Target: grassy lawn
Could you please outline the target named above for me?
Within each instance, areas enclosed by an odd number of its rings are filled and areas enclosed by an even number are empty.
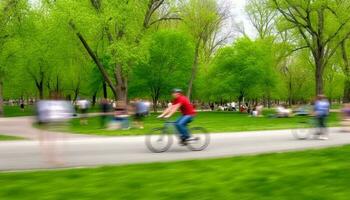
[[[191,126],[202,126],[206,128],[211,132],[229,132],[242,131],[265,130],[296,128],[301,125],[298,122],[308,119],[305,117],[278,118],[260,117],[249,117],[245,114],[230,112],[199,112],[197,116]],[[69,126],[69,131],[77,133],[91,134],[104,135],[138,135],[150,133],[151,129],[153,128],[162,126],[163,122],[162,120],[156,119],[156,115],[151,115],[145,119],[145,129],[116,130],[113,131],[100,129],[100,122],[98,117],[94,117],[89,119],[89,125],[81,125],[78,119],[72,120],[70,128]],[[332,113],[328,121],[330,126],[337,126],[339,123],[339,117],[337,113]],[[175,120],[176,118],[172,119]]]
[[[270,154],[255,156],[249,156],[219,159],[147,164],[111,167],[104,167],[89,169],[75,169],[55,171],[0,173],[0,199],[10,200],[15,199],[73,199],[77,200],[84,199],[119,199],[123,200],[150,199],[160,200],[175,199],[196,199],[200,200],[223,199],[255,200],[259,199],[314,200],[348,200],[350,196],[349,184],[350,180],[349,163],[350,146],[290,153]]]
[[[0,135],[0,141],[5,141],[16,140],[20,140],[23,138],[17,137],[4,135]]]
[[[331,105],[331,109],[342,109],[343,107],[343,105],[342,104],[334,103],[332,104]]]
[[[31,116],[35,114],[34,110],[34,106],[25,106],[25,107],[24,111],[21,110],[19,106],[4,106],[4,113],[5,117],[12,117],[27,116]]]
[[[30,106],[26,105],[24,111],[21,110],[19,106],[11,106],[5,105],[4,107],[4,111],[5,117],[14,117],[27,116],[31,116],[35,115],[35,108],[34,106]],[[100,107],[96,106],[89,109],[89,112],[99,112],[99,108]]]

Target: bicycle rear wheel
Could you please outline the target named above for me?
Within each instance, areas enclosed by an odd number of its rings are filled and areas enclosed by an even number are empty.
[[[307,128],[298,128],[300,129],[296,129],[292,130],[292,133],[295,138],[299,140],[304,140],[309,139],[312,135],[312,130]]]
[[[192,138],[187,141],[187,146],[190,150],[195,151],[201,151],[208,147],[208,146],[210,142],[210,135],[207,130],[201,127],[192,127],[194,128],[190,128],[190,133],[192,134]]]
[[[152,132],[148,135],[146,135],[146,140],[145,140],[147,148],[151,151],[157,153],[161,153],[167,151],[171,146],[173,142],[173,136],[170,134],[168,134],[165,128],[155,128],[157,129],[153,129]]]
[[[295,129],[292,130],[292,135],[293,133],[294,138],[301,140],[311,139],[315,133],[316,132],[315,127],[315,123],[313,118],[307,118],[309,119],[304,119],[304,121],[300,121],[299,124],[299,128]]]

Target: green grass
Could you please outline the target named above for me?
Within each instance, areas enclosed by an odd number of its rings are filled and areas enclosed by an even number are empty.
[[[344,105],[335,103],[331,105],[331,109],[341,109],[344,107],[342,106]]]
[[[16,140],[20,140],[23,138],[17,137],[4,135],[0,135],[0,141],[5,141]]]
[[[27,116],[31,116],[35,114],[34,110],[34,106],[25,106],[25,107],[24,111],[21,110],[19,106],[4,106],[4,113],[5,117],[12,117]]]
[[[19,106],[11,106],[5,105],[4,108],[4,113],[5,117],[14,117],[27,116],[31,116],[35,115],[35,107],[33,106],[26,105],[24,111],[21,110]],[[99,106],[97,105],[88,110],[90,113],[97,112],[99,112]]]
[[[301,124],[297,122],[304,121],[307,117],[276,118],[262,117],[250,117],[246,114],[237,113],[229,112],[199,112],[193,123],[191,123],[191,126],[202,126],[206,128],[211,132],[231,132],[242,131],[265,130],[273,130],[280,129],[297,128]],[[78,119],[73,120],[69,129],[70,132],[78,133],[102,135],[140,135],[150,133],[152,128],[159,127],[163,125],[163,120],[156,119],[156,115],[151,115],[145,119],[145,129],[116,130],[106,130],[100,129],[100,122],[98,117],[94,117],[89,119],[89,125],[81,125]],[[328,121],[330,126],[337,126],[339,123],[338,114],[332,113]],[[174,116],[174,121],[176,118]]]
[[[269,199],[298,200],[348,200],[350,196],[349,184],[350,180],[349,162],[350,146],[341,147],[319,150],[312,150],[301,152],[273,154],[254,156],[249,156],[219,159],[147,164],[110,167],[104,167],[89,169],[76,169],[53,171],[0,173],[0,199],[8,200],[17,199],[35,200],[40,199],[72,199],[76,200],[87,199],[114,199],[129,200],[148,199],[155,200],[188,199],[209,200],[214,199],[265,200]]]

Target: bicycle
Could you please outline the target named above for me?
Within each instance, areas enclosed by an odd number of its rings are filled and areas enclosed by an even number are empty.
[[[172,146],[173,142],[173,137],[175,134],[180,141],[180,135],[177,130],[175,126],[175,122],[165,122],[163,127],[153,129],[151,133],[146,136],[145,142],[148,149],[153,152],[157,153],[161,153],[166,151]],[[207,148],[210,142],[210,136],[208,132],[205,128],[201,127],[193,127],[188,129],[191,134],[193,136],[187,141],[185,146],[190,150],[195,151],[201,151]]]
[[[297,139],[299,140],[316,139],[320,138],[320,136],[328,137],[328,130],[327,132],[326,128],[321,128],[317,126],[317,122],[315,117],[309,117],[311,118],[307,118],[302,121],[298,122],[299,123],[299,127],[297,129],[293,129],[292,132],[293,136]]]

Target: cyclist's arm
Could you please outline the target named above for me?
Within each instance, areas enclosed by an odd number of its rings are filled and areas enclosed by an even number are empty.
[[[166,108],[160,116],[159,114],[159,117],[163,117],[167,115],[170,111],[172,106],[167,108]]]
[[[167,118],[172,116],[181,106],[181,103],[179,103],[171,106],[169,111],[167,115],[163,116],[166,117],[167,117]]]
[[[181,107],[181,103],[179,103],[174,105],[173,105],[166,109],[159,117],[166,117],[166,118],[170,117]]]

